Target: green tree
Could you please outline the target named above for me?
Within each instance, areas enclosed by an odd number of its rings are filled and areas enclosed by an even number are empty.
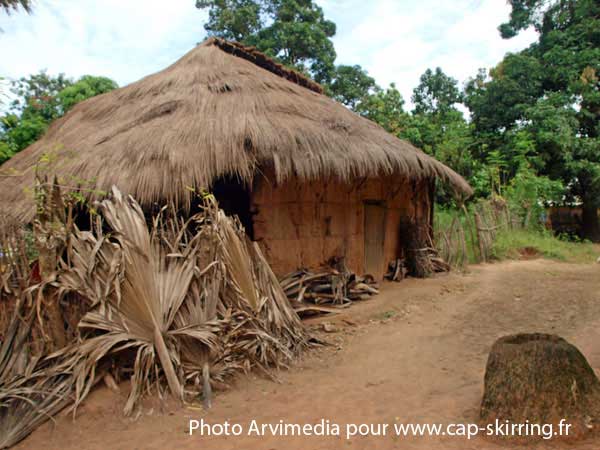
[[[11,91],[16,98],[11,102],[9,112],[0,118],[0,164],[37,140],[45,132],[52,121],[62,116],[77,103],[93,96],[107,92],[118,87],[115,82],[105,77],[83,76],[76,82],[71,81],[63,74],[53,77],[43,72],[13,81]]]
[[[537,41],[521,52],[507,55],[490,73],[481,72],[466,84],[466,104],[470,109],[474,127],[479,159],[484,160],[490,152],[500,152],[507,163],[506,172],[513,177],[522,167],[523,149],[527,147],[527,157],[535,170],[567,185],[567,197],[583,204],[583,236],[600,242],[600,225],[596,211],[600,204],[600,82],[600,4],[595,0],[510,0],[512,10],[509,21],[499,27],[502,37],[509,38],[531,26],[540,33]]]
[[[437,159],[451,167],[465,177],[470,177],[473,171],[473,159],[471,153],[471,149],[473,145],[472,128],[460,111],[455,110],[442,116],[437,116],[430,114],[412,114],[405,127],[400,133],[400,137],[407,139],[412,143]]]
[[[407,127],[399,135],[409,140],[415,145],[468,178],[472,176],[474,171],[473,160],[471,156],[472,138],[472,128],[458,109],[458,105],[462,103],[463,95],[458,85],[458,81],[444,73],[439,67],[434,70],[428,69],[421,75],[419,85],[414,89],[412,98],[414,105],[413,114]],[[449,199],[446,193],[442,191],[438,200],[445,201]]]
[[[49,122],[62,115],[61,106],[58,97],[59,92],[74,83],[63,74],[56,76],[51,76],[45,71],[40,72],[11,82],[11,92],[15,98],[10,106],[11,112],[26,118],[31,117],[40,117]]]
[[[544,74],[544,69],[539,59],[524,52],[517,54],[509,54],[496,67],[489,71],[489,75],[484,71],[480,71],[476,77],[468,81],[465,90],[465,102],[471,113],[472,120],[478,132],[486,132],[500,134],[520,121],[525,120],[525,111],[537,101],[544,91],[542,86]]]
[[[2,142],[3,151],[0,157],[0,163],[7,159],[16,153],[25,148],[38,139],[47,129],[48,123],[42,116],[37,116],[31,115],[25,118],[12,114],[8,114],[0,119],[0,142]]]
[[[209,17],[204,27],[209,35],[237,41],[255,47],[284,64],[307,74],[323,85],[327,94],[355,111],[363,98],[374,93],[376,86],[374,79],[358,65],[334,65],[336,54],[331,38],[335,35],[336,27],[333,22],[325,19],[322,9],[312,0],[197,0],[196,7],[208,10]]]
[[[388,89],[384,89],[376,87],[373,94],[368,95],[357,105],[356,110],[360,115],[375,122],[392,134],[399,135],[406,125],[409,119],[409,115],[404,110],[404,100],[393,82]]]
[[[444,73],[440,67],[436,67],[435,71],[428,69],[421,75],[419,84],[413,91],[412,100],[415,106],[414,113],[419,114],[431,114],[442,115],[452,110],[456,110],[455,105],[462,102],[462,95],[458,86],[458,81]]]
[[[374,79],[359,65],[350,66],[346,65],[338,65],[335,69],[333,77],[327,87],[327,92],[332,98],[354,110],[356,110],[360,102],[370,95],[375,93],[379,89]]]
[[[241,42],[245,42],[250,36],[254,36],[263,28],[265,19],[263,10],[266,5],[262,1],[252,0],[197,0],[196,7],[200,9],[208,9],[209,16],[208,21],[204,26],[205,29],[210,36],[215,36],[230,40]]]
[[[336,27],[333,22],[325,19],[322,8],[315,4],[314,0],[197,0],[196,7],[209,10],[209,20],[204,26],[209,35],[233,39],[256,48],[286,65],[308,73],[318,82],[326,83],[332,78],[336,54],[331,38],[335,35]]]
[[[110,79],[105,77],[97,76],[85,75],[72,85],[66,87],[58,93],[57,97],[62,110],[63,115],[76,104],[91,97],[111,91],[119,87],[117,83]]]

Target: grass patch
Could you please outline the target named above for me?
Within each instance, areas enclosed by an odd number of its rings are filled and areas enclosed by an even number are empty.
[[[539,257],[574,263],[594,263],[600,255],[600,244],[594,244],[588,241],[576,242],[557,237],[550,231],[541,226],[538,228],[532,227],[528,229],[508,229],[504,227],[497,230],[496,237],[490,252],[490,257],[496,260],[513,259],[528,259]],[[470,265],[480,262],[477,237],[474,229],[473,206],[468,209],[469,219],[466,218],[464,212],[456,209],[438,206],[435,211],[434,229],[436,233],[438,248],[443,249],[444,245],[441,233],[447,234],[453,223],[461,225],[464,232],[466,246],[467,260]],[[458,249],[454,241],[452,245],[454,254]],[[450,239],[456,239],[456,235],[452,235]]]
[[[497,259],[510,259],[521,258],[523,254],[523,249],[534,249],[543,257],[567,262],[582,263],[594,263],[600,254],[600,245],[587,242],[571,242],[559,239],[547,231],[513,230],[506,231],[500,231],[497,235],[492,250],[493,257]]]
[[[396,311],[386,311],[380,316],[381,320],[387,320],[392,318],[396,316]]]

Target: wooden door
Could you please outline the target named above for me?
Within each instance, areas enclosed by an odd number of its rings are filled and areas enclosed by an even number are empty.
[[[365,253],[365,273],[373,275],[377,279],[382,279],[384,272],[384,252],[385,230],[386,208],[381,202],[365,202],[364,207],[364,231]]]

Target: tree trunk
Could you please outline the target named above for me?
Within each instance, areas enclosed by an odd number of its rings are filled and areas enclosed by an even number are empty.
[[[600,242],[600,223],[598,215],[598,206],[595,201],[591,201],[590,199],[584,199],[582,210],[582,225],[581,230],[583,238],[591,240],[593,242]]]

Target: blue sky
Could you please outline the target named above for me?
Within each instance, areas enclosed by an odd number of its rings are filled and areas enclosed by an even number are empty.
[[[195,0],[36,0],[32,16],[20,11],[9,16],[0,12],[0,77],[15,78],[46,69],[53,74],[63,72],[72,78],[86,74],[105,75],[123,85],[162,69],[179,58],[205,37],[203,26],[207,13],[195,8]],[[509,8],[505,0],[316,0],[324,9],[326,17],[336,22],[338,29],[334,41],[338,56],[337,63],[362,65],[383,86],[394,81],[408,103],[421,74],[428,68],[440,66],[445,72],[463,82],[481,67],[490,67],[496,64],[506,52],[520,50],[535,40],[535,32],[528,31],[511,40],[501,40],[496,27],[508,18]]]

